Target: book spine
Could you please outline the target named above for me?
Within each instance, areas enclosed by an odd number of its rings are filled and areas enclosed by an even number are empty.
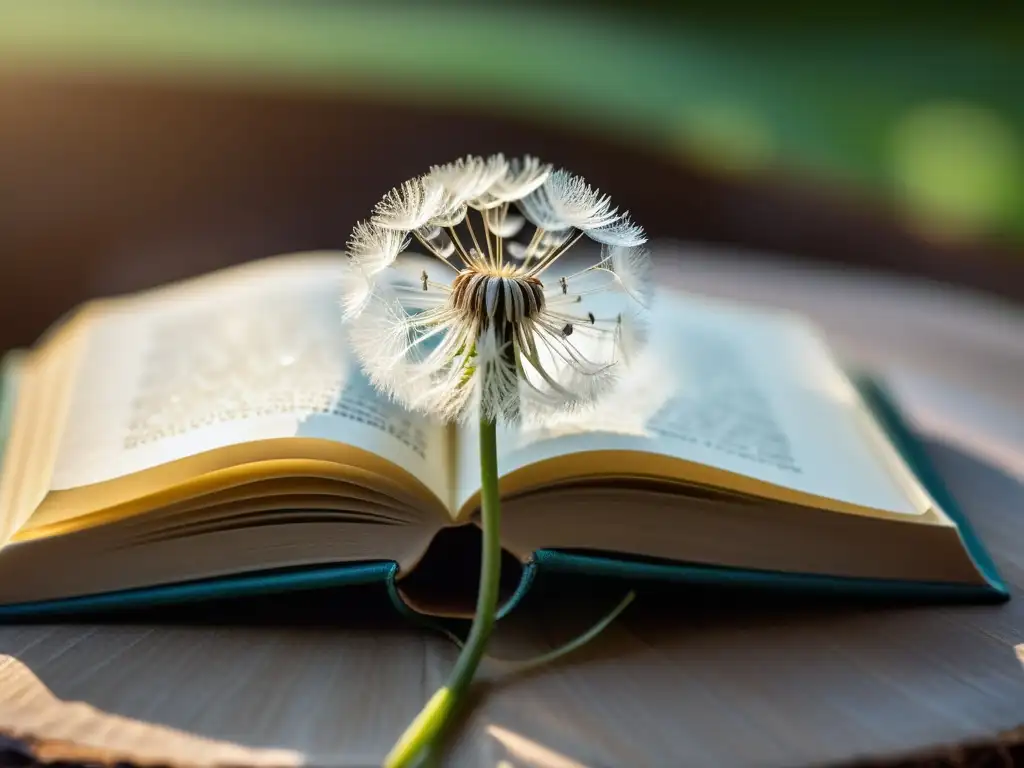
[[[387,591],[393,605],[400,614],[412,621],[447,634],[447,629],[441,627],[438,617],[418,610],[407,602],[403,597],[397,582],[398,571],[397,564],[387,581]],[[535,580],[537,566],[536,561],[532,558],[523,565],[519,582],[513,592],[499,607],[497,614],[497,620],[502,619],[518,606],[530,589]],[[470,613],[463,618],[473,618]]]

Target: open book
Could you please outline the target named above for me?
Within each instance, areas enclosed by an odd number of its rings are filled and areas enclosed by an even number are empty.
[[[415,610],[443,615],[454,610],[446,596],[402,591],[448,528],[475,525],[480,483],[475,430],[447,425],[402,410],[371,389],[346,347],[338,310],[339,254],[300,254],[261,261],[138,295],[94,302],[70,315],[8,369],[9,426],[0,479],[0,616],[182,595],[225,595],[237,590],[296,588],[376,578],[393,580],[391,592]],[[1004,593],[990,562],[950,500],[919,480],[906,432],[894,439],[814,331],[799,318],[662,290],[653,297],[650,344],[606,400],[584,411],[525,424],[499,434],[504,547],[525,570],[547,567],[660,578],[862,585],[904,585],[982,599]]]

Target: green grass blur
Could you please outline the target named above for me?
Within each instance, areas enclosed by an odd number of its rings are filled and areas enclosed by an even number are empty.
[[[787,3],[719,11],[670,3],[532,4],[477,3],[197,2],[189,0],[51,0],[44,2],[0,1],[0,71],[39,70],[90,76],[169,79],[207,86],[356,94],[369,98],[444,103],[572,126],[577,130],[605,134],[696,160],[730,173],[754,173],[780,169],[858,191],[900,207],[924,228],[940,236],[993,236],[1024,241],[1024,36],[1020,12],[903,4],[896,12],[882,4],[851,6],[859,12],[845,16],[842,3],[814,13],[815,5]]]

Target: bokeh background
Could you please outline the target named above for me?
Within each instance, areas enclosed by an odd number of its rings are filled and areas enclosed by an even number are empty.
[[[87,297],[136,289],[283,251],[342,247],[352,226],[392,184],[464,153],[529,152],[581,173],[627,208],[656,238],[730,244],[755,254],[768,251],[845,270],[870,268],[950,283],[1024,302],[1024,12],[1013,4],[765,3],[548,2],[512,3],[169,0],[0,0],[0,349],[31,343],[59,315]]]

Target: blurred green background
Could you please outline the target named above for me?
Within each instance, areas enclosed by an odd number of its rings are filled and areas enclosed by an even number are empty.
[[[91,0],[1,0],[0,5],[0,67],[160,79],[231,87],[360,94],[369,98],[457,104],[571,126],[574,131],[613,135],[737,174],[778,168],[886,200],[935,235],[1024,239],[1024,41],[1021,13],[1012,5],[953,4],[782,4],[536,3],[374,3],[157,0],[126,2]]]

